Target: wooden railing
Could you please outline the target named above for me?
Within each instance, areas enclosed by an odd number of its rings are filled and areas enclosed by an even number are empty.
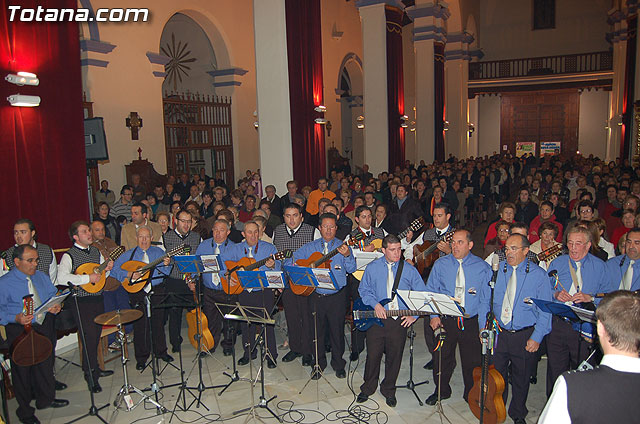
[[[586,73],[588,72],[609,71],[613,69],[613,54],[609,51],[567,55],[490,61],[469,63],[469,80],[479,80],[550,75]]]

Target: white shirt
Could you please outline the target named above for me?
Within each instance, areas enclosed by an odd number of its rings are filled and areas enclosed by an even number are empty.
[[[610,242],[606,240],[602,237],[600,237],[599,241],[598,246],[608,254],[608,258],[606,259],[610,259],[616,256],[614,247],[613,243]]]
[[[405,260],[413,260],[413,246],[420,245],[424,242],[423,238],[424,232],[422,232],[413,242],[409,243],[406,241],[406,237],[401,240],[401,247],[404,251],[404,256]],[[434,229],[442,235],[449,231],[450,226],[449,224],[443,229]]]
[[[538,420],[538,424],[569,424],[572,422],[569,416],[567,398],[567,386],[564,377],[560,376],[555,383],[553,391],[543,411]],[[601,364],[609,367],[617,371],[636,373],[640,373],[640,359],[622,355],[616,355],[610,354],[603,357]]]

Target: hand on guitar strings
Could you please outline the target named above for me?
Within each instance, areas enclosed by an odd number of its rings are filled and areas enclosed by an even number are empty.
[[[266,259],[265,266],[269,268],[274,268],[275,264],[275,260],[272,258]]]
[[[106,272],[108,272],[112,270],[114,263],[114,261],[113,260],[109,260],[109,262],[106,268],[105,269]]]
[[[446,254],[450,254],[451,252],[451,247],[449,243],[444,241],[440,241],[439,243],[438,241],[437,247],[438,249]]]
[[[379,303],[377,303],[374,308],[376,317],[380,319],[386,319],[387,317],[385,308]]]
[[[350,251],[348,246],[345,244],[343,244],[337,248],[338,252],[344,256],[344,257],[348,257],[350,255]]]
[[[92,274],[89,274],[89,278],[90,278],[89,282],[92,283],[97,283],[101,278],[101,274],[94,273],[90,273]]]

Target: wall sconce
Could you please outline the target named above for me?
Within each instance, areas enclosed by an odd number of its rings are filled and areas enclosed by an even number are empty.
[[[325,113],[327,109],[325,106],[321,105],[314,107],[314,111],[315,111],[319,113]]]
[[[364,117],[363,115],[359,115],[356,119],[356,125],[358,129],[364,129],[365,126],[364,121]]]
[[[446,119],[443,123],[443,131],[448,131],[449,129],[449,121],[447,120]]]
[[[39,96],[33,96],[25,95],[15,94],[7,97],[7,101],[13,106],[18,107],[35,107],[40,105],[41,99]]]
[[[13,84],[20,86],[28,85],[31,86],[39,86],[39,80],[35,74],[27,72],[19,72],[16,74],[8,74],[5,78],[5,80]]]
[[[473,123],[469,123],[468,126],[468,136],[471,137],[475,131],[475,127]]]
[[[328,120],[324,118],[315,118],[315,120],[314,120],[316,124],[324,125],[327,124]]]
[[[256,130],[258,129],[259,125],[258,121],[254,121],[253,125]]]
[[[410,118],[406,115],[402,115],[400,118],[401,122],[400,126],[403,128],[407,128],[409,127],[408,120]]]

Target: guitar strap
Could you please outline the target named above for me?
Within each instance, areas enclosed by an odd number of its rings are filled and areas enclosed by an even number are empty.
[[[398,270],[397,270],[392,290],[392,296],[391,300],[393,301],[397,293],[397,289],[399,285],[400,279],[402,272],[404,264],[404,260],[401,255],[401,258],[398,265]]]
[[[138,248],[139,247],[137,247],[133,249],[130,256],[129,261],[132,261],[135,254]]]

